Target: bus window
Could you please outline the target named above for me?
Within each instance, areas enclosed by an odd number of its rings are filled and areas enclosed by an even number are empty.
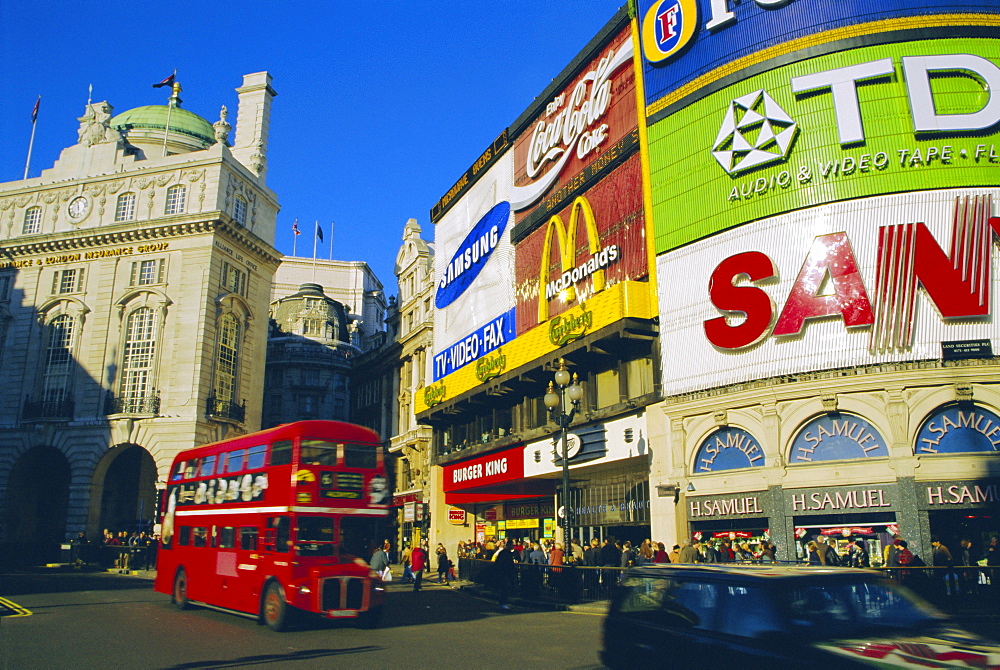
[[[186,465],[184,477],[186,479],[191,479],[196,477],[198,472],[199,460],[198,458],[187,461]]]
[[[264,444],[259,446],[251,447],[248,451],[248,456],[247,469],[250,470],[263,468],[265,464],[266,447]]]
[[[178,546],[190,546],[191,542],[191,527],[187,526],[183,526],[179,528],[178,535]]]
[[[333,466],[337,465],[338,449],[338,444],[324,440],[312,439],[304,439],[301,441],[300,454],[300,463],[305,464],[316,465]]]
[[[264,540],[264,549],[284,553],[289,552],[290,536],[290,525],[288,517],[269,517]]]
[[[241,527],[240,532],[240,549],[247,550],[256,551],[258,547],[258,528],[254,527]]]
[[[186,463],[181,461],[177,466],[175,471],[171,478],[171,481],[175,481],[183,479],[185,471]]]
[[[340,518],[340,548],[343,560],[351,560],[343,555],[366,558],[377,538],[377,524],[372,518],[346,517]]]
[[[225,463],[225,472],[230,473],[240,472],[243,468],[244,450],[236,450],[238,451],[233,451],[226,454],[227,459]]]
[[[199,472],[199,476],[204,477],[210,476],[214,474],[214,469],[216,458],[213,454],[212,456],[207,456],[202,459],[201,467]]]
[[[344,465],[348,467],[368,469],[373,469],[377,467],[377,446],[352,443],[348,443],[344,445]]]
[[[224,527],[218,527],[218,548],[223,549],[231,549],[235,548],[235,527]]]
[[[272,466],[277,465],[284,465],[292,463],[292,442],[288,440],[282,440],[274,443],[271,448],[271,458],[270,463]]]
[[[296,549],[299,556],[330,556],[334,555],[334,535],[333,518],[316,516],[301,516],[297,518]]]
[[[208,529],[205,527],[195,527],[192,529],[193,535],[193,547],[203,547],[207,546]]]

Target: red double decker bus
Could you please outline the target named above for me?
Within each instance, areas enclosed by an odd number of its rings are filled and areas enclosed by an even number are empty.
[[[256,616],[274,630],[282,630],[297,611],[311,612],[327,617],[359,617],[365,624],[376,625],[383,611],[384,583],[366,562],[386,520],[390,498],[379,434],[360,425],[316,420],[293,423],[188,450],[175,457],[164,498],[155,590],[169,595],[181,609],[192,601]]]

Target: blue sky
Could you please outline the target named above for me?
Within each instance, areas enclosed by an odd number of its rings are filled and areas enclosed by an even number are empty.
[[[31,130],[30,115],[37,95],[42,95],[30,175],[52,166],[62,148],[73,144],[91,84],[95,101],[108,100],[118,113],[142,105],[165,104],[169,90],[150,87],[177,69],[185,108],[214,122],[223,103],[235,123],[238,87],[245,73],[268,70],[277,94],[271,116],[268,183],[281,203],[275,247],[284,254],[292,254],[292,221],[300,219],[299,256],[312,257],[312,224],[318,218],[327,236],[318,256],[329,258],[330,223],[334,221],[333,258],[369,262],[390,295],[397,293],[392,270],[406,219],[417,218],[426,240],[434,238],[427,212],[502,130],[514,121],[615,13],[626,0],[505,0],[462,2],[338,1],[150,2],[146,0],[83,3],[11,0],[0,3],[0,82],[4,112],[0,117],[0,182],[22,178]]]

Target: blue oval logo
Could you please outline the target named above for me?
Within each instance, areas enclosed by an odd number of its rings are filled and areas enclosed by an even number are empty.
[[[498,245],[510,216],[511,206],[509,202],[503,201],[494,206],[480,219],[460,245],[440,277],[435,300],[436,308],[441,309],[447,307],[467,289],[479,274],[494,250]]]

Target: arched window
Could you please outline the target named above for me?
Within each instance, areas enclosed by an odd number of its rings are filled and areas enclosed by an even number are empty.
[[[130,313],[126,322],[125,340],[123,350],[121,383],[119,396],[122,402],[122,412],[153,412],[154,394],[152,387],[152,376],[156,350],[156,316],[154,310],[144,306]]]
[[[236,381],[238,369],[238,345],[240,328],[237,318],[231,314],[226,314],[221,317],[219,328],[218,355],[214,387],[216,402],[236,403]]]
[[[164,214],[169,215],[182,213],[185,211],[186,191],[186,186],[182,185],[174,185],[167,189],[166,196],[166,204]]]
[[[245,227],[246,223],[247,207],[247,201],[240,196],[236,196],[234,203],[233,217],[238,224]]]
[[[42,212],[41,207],[30,207],[25,212],[22,234],[38,234],[41,230],[41,226]]]
[[[43,376],[43,400],[47,403],[56,403],[64,401],[69,393],[73,356],[74,333],[75,327],[73,316],[61,315],[49,322]]]
[[[136,198],[135,193],[130,192],[121,194],[119,197],[118,196],[114,221],[119,222],[133,220],[135,217],[135,208]]]

